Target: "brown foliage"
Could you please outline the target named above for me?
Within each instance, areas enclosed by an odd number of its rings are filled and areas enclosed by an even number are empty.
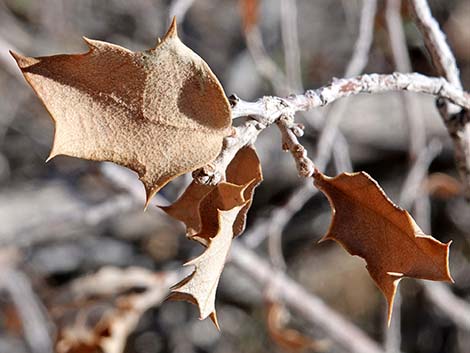
[[[229,133],[231,124],[229,104],[219,82],[205,62],[181,42],[177,34],[176,23],[174,20],[166,35],[156,48],[141,52],[133,52],[113,44],[83,38],[90,49],[87,53],[75,55],[56,55],[47,57],[31,58],[12,53],[25,77],[49,111],[55,123],[55,136],[49,159],[59,154],[100,161],[111,161],[127,167],[137,172],[146,189],[147,203],[158,190],[175,177],[203,166],[213,160],[221,150],[223,138]]]
[[[388,315],[388,323],[391,318],[394,298],[399,281],[405,276],[431,280],[452,281],[448,265],[448,259],[450,242],[445,244],[424,233],[415,222],[408,212],[394,205],[377,183],[365,172],[357,173],[344,173],[332,178],[319,173],[315,173],[315,185],[327,196],[333,211],[333,217],[328,231],[321,241],[330,239],[339,242],[350,254],[359,256],[365,259],[369,273],[386,298],[389,306]]]
[[[234,236],[240,235],[245,228],[246,219],[246,215],[251,205],[253,195],[255,189],[263,179],[260,162],[254,148],[247,145],[239,151],[229,165],[226,172],[226,182],[222,182],[215,186],[202,185],[193,181],[187,188],[180,198],[171,205],[166,207],[160,207],[169,215],[185,223],[188,237],[200,241],[205,244],[207,239],[215,235],[218,229],[217,210],[228,210],[241,203],[246,201],[245,205],[240,211],[233,225]]]
[[[215,308],[215,297],[218,284],[233,237],[233,224],[240,211],[246,204],[243,203],[227,211],[218,211],[218,224],[219,228],[217,234],[208,240],[207,250],[198,257],[185,264],[185,266],[193,265],[195,268],[192,274],[174,286],[170,298],[176,300],[185,300],[197,305],[200,313],[200,319],[210,318],[219,329]]]

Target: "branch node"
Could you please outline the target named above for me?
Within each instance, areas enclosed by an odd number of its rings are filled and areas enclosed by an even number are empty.
[[[230,104],[231,108],[233,108],[237,105],[240,100],[240,99],[236,94],[232,94],[229,98],[228,96],[228,100]]]
[[[304,177],[309,177],[314,173],[315,167],[314,163],[308,158],[306,148],[299,143],[297,134],[304,133],[301,125],[295,123],[292,115],[282,115],[276,122],[277,125],[281,133],[282,139],[282,149],[291,153],[295,161],[299,176]]]

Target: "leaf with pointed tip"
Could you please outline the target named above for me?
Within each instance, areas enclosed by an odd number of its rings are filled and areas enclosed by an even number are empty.
[[[256,188],[263,180],[261,165],[259,158],[254,147],[252,146],[246,146],[239,150],[227,168],[226,173],[227,181],[233,184],[240,185],[248,185],[244,190],[244,198],[247,202],[245,207],[240,212],[234,224],[234,236],[240,235],[244,230],[246,226],[246,220],[247,214],[252,203],[254,193]]]
[[[219,82],[206,63],[196,54],[183,44],[177,36],[176,25],[174,20],[169,31],[156,48],[141,52],[133,52],[119,46],[104,42],[84,38],[90,49],[87,53],[74,55],[56,55],[47,57],[31,58],[12,53],[25,77],[45,105],[55,123],[55,136],[49,159],[57,155],[65,155],[100,161],[111,161],[136,171],[144,185],[147,193],[147,203],[154,194],[168,182],[177,176],[203,166],[213,160],[221,150],[223,138],[230,133],[231,117],[230,106]]]
[[[201,213],[206,222],[213,225],[217,223],[217,209],[225,210],[234,207],[233,198],[238,199],[242,196],[243,201],[247,201],[246,205],[240,212],[234,224],[234,236],[241,234],[245,228],[246,216],[251,204],[255,188],[263,180],[260,161],[254,148],[250,146],[246,146],[238,151],[226,170],[226,176],[227,182],[223,182],[216,186],[209,186],[198,184],[193,181],[187,188],[180,198],[171,205],[160,208],[171,216],[185,223],[187,230],[187,235],[191,237],[201,231]],[[209,193],[217,189],[212,195],[210,201],[206,201],[202,209],[200,209],[202,201]],[[217,227],[212,226],[213,231],[209,231],[206,227],[204,233],[214,235]],[[244,195],[239,195],[242,190]],[[224,202],[224,198],[229,199]]]
[[[405,276],[423,279],[443,281],[452,281],[448,265],[448,259],[450,242],[445,244],[424,233],[415,222],[408,212],[394,205],[377,183],[367,174],[363,172],[357,173],[344,173],[332,178],[319,173],[314,174],[315,184],[327,197],[333,210],[333,217],[328,231],[321,241],[331,239],[341,244],[350,254],[359,256],[365,259],[369,273],[388,301],[388,324],[391,318],[394,298],[399,281]]]
[[[198,233],[189,237],[207,246],[210,242],[210,240],[218,233],[220,225],[219,217],[218,215],[219,211],[226,211],[243,204],[243,206],[239,211],[246,206],[245,205],[244,193],[249,184],[243,185],[238,185],[225,182],[221,182],[212,190],[207,195],[201,202],[199,208],[199,212],[201,221],[201,225]],[[233,227],[236,221],[236,218],[231,226]]]
[[[201,320],[210,317],[218,329],[219,327],[216,316],[215,305],[215,297],[218,284],[231,244],[233,237],[233,224],[239,212],[244,207],[244,203],[227,211],[218,211],[218,222],[219,228],[217,233],[214,237],[209,239],[208,246],[205,252],[198,257],[185,264],[185,266],[191,265],[195,267],[193,273],[174,286],[168,299],[177,300],[186,300],[198,306]]]
[[[168,206],[159,206],[163,211],[172,217],[184,223],[186,227],[187,236],[191,236],[195,234],[200,230],[201,222],[199,211],[199,206],[202,200],[215,186],[200,184],[192,181],[187,187],[183,194],[172,204]]]

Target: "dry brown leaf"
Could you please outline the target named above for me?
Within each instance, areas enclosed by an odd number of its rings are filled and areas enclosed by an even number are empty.
[[[219,328],[215,308],[215,297],[218,284],[231,244],[233,237],[233,224],[239,212],[244,207],[244,203],[227,211],[218,211],[219,231],[214,237],[209,239],[208,247],[202,255],[186,263],[185,266],[194,266],[195,268],[192,274],[184,279],[173,287],[169,299],[176,300],[183,300],[188,301],[198,306],[201,320],[210,317],[218,329]]]
[[[200,184],[192,181],[181,196],[172,204],[168,206],[159,206],[162,210],[172,217],[184,223],[186,227],[188,236],[194,235],[200,230],[201,222],[199,211],[199,206],[202,200],[215,186]]]
[[[246,205],[240,212],[234,224],[234,236],[241,234],[245,228],[246,219],[246,215],[251,205],[254,191],[263,179],[261,169],[261,165],[258,157],[253,147],[247,146],[239,150],[227,168],[226,175],[227,182],[223,182],[216,186],[212,186],[200,185],[193,181],[187,188],[181,197],[171,205],[166,207],[161,207],[161,209],[171,216],[185,223],[188,236],[192,237],[196,234],[202,232],[208,237],[212,237],[217,231],[217,209],[224,210],[230,209],[242,202],[247,201]],[[205,225],[204,230],[201,229],[201,215],[203,216]],[[202,202],[207,196],[208,199]]]
[[[219,217],[219,211],[228,211],[240,205],[244,205],[239,211],[240,213],[245,206],[244,193],[249,184],[243,185],[238,185],[225,182],[221,182],[212,190],[204,198],[201,202],[199,208],[201,223],[200,229],[198,233],[191,236],[190,238],[199,242],[206,246],[210,241],[219,231],[220,224]],[[235,224],[236,219],[232,223],[232,229]],[[234,237],[236,235],[232,232]]]
[[[269,301],[266,303],[267,309],[267,313],[266,322],[269,335],[273,341],[275,343],[285,351],[295,353],[299,353],[309,351],[314,351],[318,352],[328,350],[328,342],[319,340],[314,340],[311,338],[294,329],[285,327],[284,319],[285,309],[279,302]]]
[[[253,146],[246,146],[239,150],[227,168],[226,173],[227,181],[233,184],[240,185],[248,185],[244,190],[243,196],[245,201],[247,201],[246,205],[240,212],[234,224],[234,237],[239,235],[245,230],[247,213],[251,206],[255,189],[263,180],[261,165],[259,158]]]
[[[146,189],[147,201],[164,185],[177,176],[203,166],[213,160],[221,150],[223,138],[230,133],[231,117],[230,105],[218,80],[204,61],[181,42],[177,34],[176,23],[174,20],[163,40],[153,49],[141,52],[133,52],[117,45],[83,38],[91,50],[84,54],[31,58],[12,53],[25,77],[45,105],[55,123],[55,136],[49,159],[59,154],[100,161],[111,161],[129,168],[137,172]]]
[[[219,224],[218,217],[218,210],[229,210],[236,206],[245,203],[244,194],[249,185],[238,185],[225,182],[221,182],[215,186],[209,186],[199,185],[193,181],[188,187],[182,196],[173,204],[167,207],[160,207],[169,215],[185,223],[187,227],[187,236],[192,239],[198,241],[207,247],[209,237],[212,238],[218,231]],[[244,211],[240,209],[240,214]]]
[[[431,280],[452,281],[448,265],[448,259],[450,242],[445,244],[424,233],[415,222],[408,212],[394,205],[377,183],[367,174],[363,172],[357,173],[344,173],[332,178],[319,173],[314,175],[316,185],[327,197],[333,210],[333,218],[328,231],[321,241],[329,239],[337,241],[352,255],[357,255],[365,259],[369,273],[388,301],[388,323],[391,318],[394,298],[399,280],[405,276]]]

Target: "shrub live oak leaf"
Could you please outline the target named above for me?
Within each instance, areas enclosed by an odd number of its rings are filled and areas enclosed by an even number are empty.
[[[263,179],[260,162],[254,147],[250,146],[246,146],[239,150],[227,168],[226,173],[226,182],[222,182],[215,186],[198,184],[194,181],[189,185],[179,199],[169,206],[161,207],[167,214],[181,221],[186,225],[188,237],[206,244],[206,239],[212,237],[217,233],[218,227],[218,221],[217,210],[228,210],[241,203],[246,201],[246,205],[238,214],[233,226],[234,236],[240,235],[245,230],[246,216],[251,204],[254,191]],[[206,238],[200,238],[202,234]]]
[[[212,161],[221,150],[223,138],[230,133],[231,119],[230,105],[219,82],[206,63],[179,40],[175,19],[165,36],[154,49],[141,52],[133,52],[113,44],[83,38],[90,49],[86,54],[60,55],[32,58],[12,53],[25,77],[44,104],[55,122],[55,136],[49,159],[57,155],[65,155],[99,161],[111,161],[136,171],[145,187],[148,202],[158,190],[175,177],[203,166]]]
[[[199,211],[201,222],[199,232],[189,237],[205,245],[209,242],[209,239],[215,236],[219,229],[219,225],[218,214],[219,210],[229,210],[245,202],[244,196],[245,190],[250,184],[240,185],[224,182],[220,182],[217,186],[212,189],[202,200],[199,207]],[[236,221],[236,218],[232,226],[233,227]]]
[[[210,318],[219,329],[215,308],[215,299],[218,283],[228,255],[233,237],[233,225],[240,211],[245,207],[245,202],[229,210],[223,211],[218,210],[218,222],[219,226],[217,234],[213,237],[208,239],[207,249],[198,257],[186,263],[185,266],[193,265],[195,268],[192,274],[173,287],[172,292],[169,298],[175,300],[185,300],[197,305],[200,313],[200,319]]]
[[[321,241],[332,239],[341,244],[350,254],[359,256],[365,259],[369,273],[388,301],[388,323],[390,323],[394,299],[399,281],[405,276],[431,280],[446,281],[453,281],[449,272],[448,261],[450,242],[445,244],[424,233],[415,222],[408,212],[394,205],[377,183],[365,172],[357,173],[344,173],[332,178],[319,173],[314,173],[314,183],[327,197],[333,210],[333,217],[328,231]]]
[[[188,277],[175,286],[169,298],[177,300],[185,300],[197,305],[199,309],[201,320],[209,316],[218,328],[215,306],[215,296],[218,284],[230,247],[232,239],[243,231],[245,227],[246,215],[251,204],[255,187],[262,181],[262,175],[260,162],[253,147],[247,145],[237,153],[227,168],[226,175],[226,181],[214,186],[199,185],[193,181],[178,200],[170,206],[161,208],[169,215],[184,222],[187,228],[187,236],[207,247],[206,251],[202,255],[186,264],[195,266],[194,272]]]

